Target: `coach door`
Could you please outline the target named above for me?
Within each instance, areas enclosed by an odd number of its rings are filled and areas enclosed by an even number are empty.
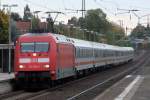
[[[58,74],[59,78],[63,78],[71,76],[75,74],[74,67],[74,48],[72,44],[68,44],[60,43],[62,44],[58,44],[58,71],[59,73]]]

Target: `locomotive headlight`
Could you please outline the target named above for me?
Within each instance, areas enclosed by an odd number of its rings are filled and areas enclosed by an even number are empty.
[[[45,68],[49,68],[51,66],[47,65],[44,65]]]
[[[37,56],[37,54],[35,53],[33,53],[33,56]]]
[[[25,67],[23,65],[19,65],[19,69],[20,67],[21,69]]]

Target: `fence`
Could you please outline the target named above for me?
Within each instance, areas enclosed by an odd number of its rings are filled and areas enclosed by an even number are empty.
[[[9,45],[11,49],[11,71],[13,71],[14,67],[14,59],[13,61],[14,57],[14,45],[4,44],[0,44],[0,72],[8,72],[9,62]]]

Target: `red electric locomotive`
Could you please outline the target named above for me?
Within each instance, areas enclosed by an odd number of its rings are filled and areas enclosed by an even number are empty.
[[[46,34],[42,33],[44,34],[27,34],[20,36],[16,42],[15,55],[15,75],[16,80],[20,81],[39,80],[49,79],[52,80],[56,80],[70,76],[74,75],[74,55],[74,45],[70,42],[73,42],[62,38],[65,38],[65,36],[60,38],[61,37],[50,34]]]

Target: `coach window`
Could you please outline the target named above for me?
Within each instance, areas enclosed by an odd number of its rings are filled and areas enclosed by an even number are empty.
[[[84,58],[88,57],[87,56],[87,50],[88,49],[84,48]]]
[[[82,49],[80,47],[80,58],[82,58]]]
[[[80,55],[80,49],[81,48],[77,47],[77,56],[79,59]]]
[[[115,52],[115,56],[117,57],[118,56],[118,52],[116,50]]]
[[[88,57],[87,56],[87,51],[85,47],[84,49],[84,58]]]
[[[82,50],[81,54],[81,58],[84,58],[84,52],[82,47],[81,52]]]
[[[80,48],[80,57],[81,59],[83,55],[82,54],[82,48]]]
[[[98,50],[96,48],[95,53],[95,57],[98,57]]]
[[[78,46],[78,58],[80,58],[80,48]]]
[[[103,55],[103,57],[106,57],[106,52],[108,51],[104,50]]]
[[[78,58],[78,48],[75,48],[76,58]]]
[[[86,55],[86,52],[84,48],[83,50],[83,55],[84,59]]]
[[[84,48],[84,58],[86,58],[87,52],[86,48]]]
[[[101,54],[101,50],[98,50],[99,55],[98,55],[100,58]]]
[[[78,50],[79,49],[75,48],[75,53],[76,59],[78,56]]]
[[[80,47],[79,50],[79,58],[81,58],[81,52],[82,52]]]
[[[84,58],[84,49],[82,47],[82,58]]]
[[[89,57],[89,48],[86,48],[86,57]]]
[[[99,50],[97,48],[97,57],[99,57]]]

